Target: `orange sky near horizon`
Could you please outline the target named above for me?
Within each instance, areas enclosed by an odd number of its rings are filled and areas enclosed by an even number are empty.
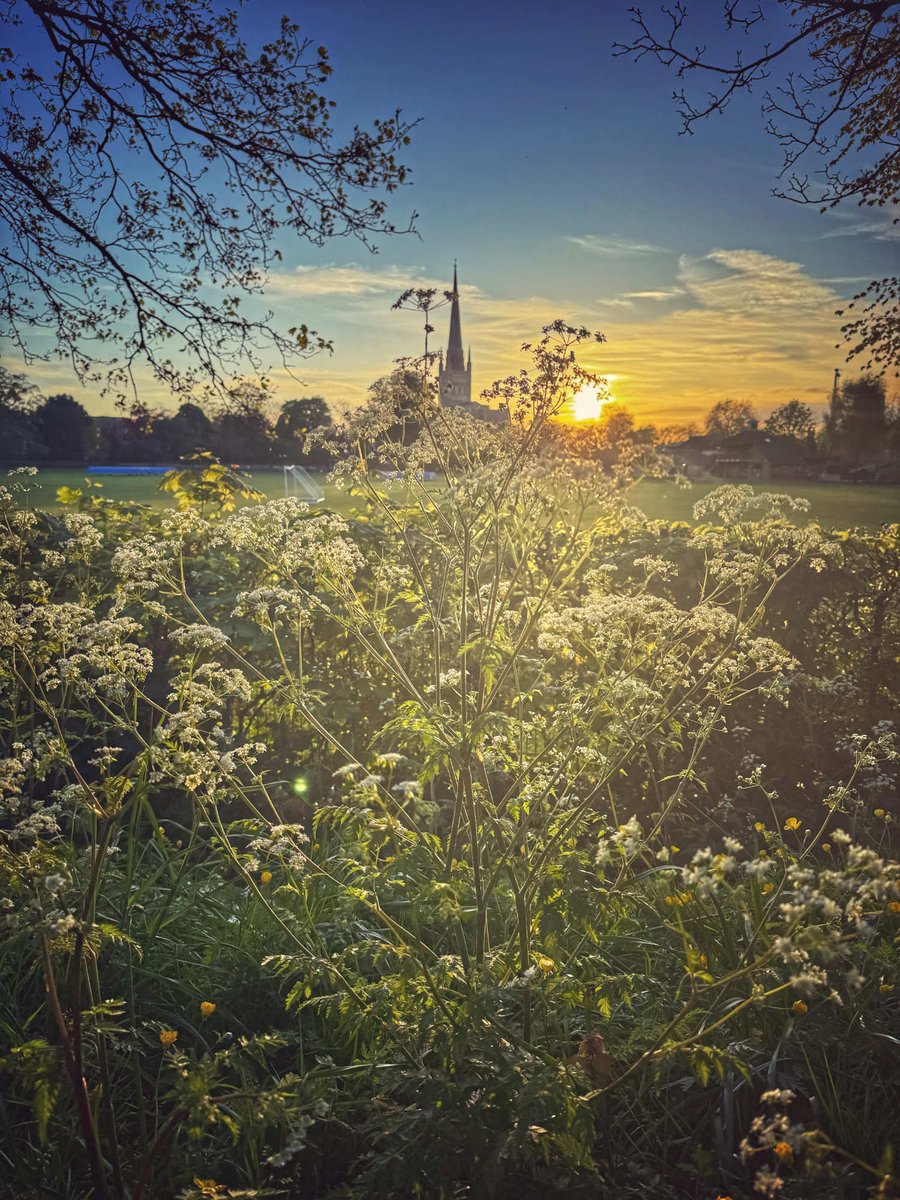
[[[518,298],[500,297],[461,278],[460,291],[464,342],[472,345],[474,393],[528,364],[520,345],[536,337],[542,325],[558,317],[605,332],[606,343],[585,345],[581,360],[586,368],[609,379],[613,398],[633,411],[639,423],[698,422],[715,402],[729,396],[750,401],[762,416],[794,397],[822,411],[828,399],[835,367],[854,375],[862,370],[847,364],[835,310],[842,300],[829,281],[814,280],[802,266],[754,250],[714,250],[704,256],[679,256],[674,280],[654,291],[630,292],[572,306],[540,295]],[[302,319],[334,341],[335,351],[306,360],[290,373],[280,368],[271,371],[274,404],[303,395],[322,394],[336,411],[362,403],[369,383],[392,370],[398,358],[417,354],[421,332],[418,314],[391,312],[392,301],[407,286],[447,287],[447,281],[395,267],[325,265],[297,268],[271,277],[265,298],[283,324]],[[45,392],[72,391],[93,413],[115,412],[112,399],[100,400],[96,388],[75,388],[68,364],[56,362],[25,365],[6,359],[8,370],[24,370]],[[145,371],[139,378],[141,398],[152,406],[171,407],[173,401]],[[433,346],[446,344],[449,308],[435,313]]]

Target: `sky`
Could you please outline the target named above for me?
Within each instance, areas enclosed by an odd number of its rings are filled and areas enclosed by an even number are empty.
[[[266,287],[266,299],[282,325],[306,324],[334,342],[334,353],[307,360],[290,376],[273,371],[278,400],[320,393],[336,408],[361,402],[371,381],[390,371],[396,359],[420,352],[421,328],[417,314],[390,310],[399,293],[410,286],[448,287],[458,259],[464,342],[471,344],[476,391],[525,364],[520,346],[556,317],[604,331],[608,341],[587,351],[584,365],[608,377],[612,394],[645,421],[696,421],[719,398],[749,399],[762,415],[795,396],[821,410],[829,394],[834,369],[846,367],[835,308],[872,278],[898,269],[900,243],[889,215],[851,207],[826,213],[772,197],[781,151],[760,117],[761,94],[746,96],[684,138],[672,98],[676,79],[658,63],[613,57],[612,44],[629,36],[628,0],[493,3],[471,0],[341,0],[292,4],[287,0],[253,0],[252,26],[261,30],[285,11],[331,55],[338,128],[401,110],[418,121],[408,155],[411,182],[392,197],[390,214],[399,226],[415,211],[417,234],[381,238],[374,254],[354,240],[337,239],[319,250],[296,240],[282,242],[283,263]],[[71,390],[96,413],[112,404],[74,387],[66,363],[30,367],[29,374],[45,391]],[[721,6],[708,0],[689,5],[697,42],[721,42]],[[148,376],[142,380],[142,397],[155,405],[168,399]],[[435,314],[439,342],[446,343],[448,309]]]

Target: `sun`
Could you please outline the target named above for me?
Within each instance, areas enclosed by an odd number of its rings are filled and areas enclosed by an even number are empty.
[[[601,398],[598,386],[586,382],[572,398],[571,407],[572,420],[578,421],[594,420],[598,418],[602,408],[608,397]]]

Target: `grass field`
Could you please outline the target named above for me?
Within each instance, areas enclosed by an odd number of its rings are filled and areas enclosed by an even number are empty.
[[[810,502],[810,513],[826,527],[846,528],[853,526],[876,528],[884,523],[900,521],[900,487],[811,483],[785,483],[778,481],[760,489],[807,498]],[[631,491],[631,502],[653,519],[690,521],[692,506],[715,485],[698,484],[685,491],[666,481],[644,481]],[[103,484],[96,494],[112,499],[128,500],[162,506],[173,503],[169,495],[158,492],[160,476],[98,476],[95,481]],[[34,506],[58,509],[57,489],[63,486],[84,488],[85,472],[74,469],[50,469],[41,470],[33,482],[31,501]],[[284,494],[283,479],[280,471],[260,471],[253,478],[254,485],[272,499]],[[325,506],[344,513],[357,503],[330,485],[324,482]]]

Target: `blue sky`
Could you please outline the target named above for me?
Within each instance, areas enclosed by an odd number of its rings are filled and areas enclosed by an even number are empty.
[[[318,250],[293,240],[282,243],[284,262],[266,298],[286,325],[303,321],[335,341],[335,353],[306,362],[292,380],[275,371],[280,399],[319,391],[337,404],[353,404],[397,357],[418,351],[416,316],[390,311],[391,302],[407,285],[448,285],[454,257],[459,259],[464,339],[471,342],[477,387],[519,366],[518,346],[557,315],[604,330],[609,342],[592,353],[589,365],[610,375],[613,393],[647,419],[694,419],[724,395],[747,397],[764,412],[794,395],[813,403],[825,401],[834,367],[844,367],[834,307],[900,258],[890,218],[852,208],[827,215],[771,197],[781,152],[763,128],[758,96],[741,97],[723,117],[706,121],[692,137],[678,137],[679,120],[671,98],[676,79],[658,64],[612,57],[611,46],[629,35],[627,3],[492,3],[452,0],[426,5],[405,0],[348,0],[287,6],[274,0],[256,0],[245,15],[260,33],[285,10],[314,41],[330,49],[337,128],[401,109],[419,121],[408,156],[412,182],[393,198],[392,213],[399,224],[415,209],[419,234],[381,240],[377,256],[346,238]],[[716,46],[721,30],[720,5],[703,0],[690,8],[697,40]],[[64,386],[65,364],[30,372],[46,389]],[[166,401],[148,380],[147,398]]]

